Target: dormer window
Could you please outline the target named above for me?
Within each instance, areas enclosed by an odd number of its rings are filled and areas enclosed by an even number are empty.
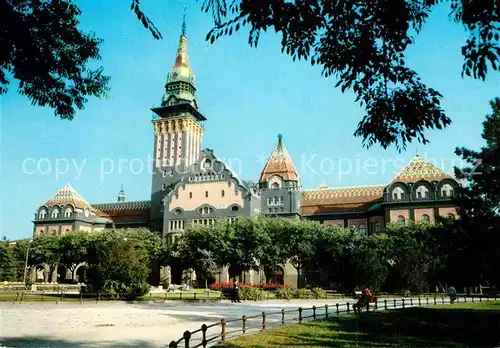
[[[400,200],[404,199],[405,192],[404,191],[401,187],[396,187],[392,192],[394,201],[395,200]]]
[[[416,193],[417,198],[428,198],[429,196],[429,190],[426,186],[422,185],[417,188]]]
[[[67,207],[65,210],[64,215],[64,217],[71,217],[73,211],[71,207]]]
[[[59,214],[59,209],[57,208],[53,208],[51,216],[53,218],[58,218]]]
[[[39,219],[45,219],[47,215],[47,213],[46,209],[41,209],[39,213]]]
[[[453,195],[453,187],[449,184],[444,184],[441,189],[441,193],[442,197],[452,197]]]

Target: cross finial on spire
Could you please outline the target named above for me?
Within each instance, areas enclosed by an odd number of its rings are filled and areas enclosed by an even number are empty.
[[[184,7],[183,19],[182,28],[182,35],[185,36],[186,34],[186,11],[187,7]]]

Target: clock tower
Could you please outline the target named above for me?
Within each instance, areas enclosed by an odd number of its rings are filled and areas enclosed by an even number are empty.
[[[151,217],[152,228],[161,230],[163,223],[163,200],[188,167],[196,161],[200,154],[201,144],[204,128],[201,123],[207,119],[199,112],[195,94],[195,75],[191,68],[188,56],[187,47],[186,25],[184,19],[175,61],[168,75],[163,98],[160,106],[152,109],[155,115],[152,122],[154,130],[154,155],[151,202]]]

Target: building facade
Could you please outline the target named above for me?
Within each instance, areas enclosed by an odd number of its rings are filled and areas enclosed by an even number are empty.
[[[457,210],[451,200],[458,185],[456,180],[422,157],[415,156],[408,165],[388,183],[381,185],[308,189],[303,189],[299,175],[280,135],[256,184],[241,179],[210,149],[202,149],[202,139],[205,129],[203,124],[207,119],[200,111],[196,98],[195,75],[189,63],[186,32],[183,24],[174,64],[168,75],[164,95],[159,106],[152,109],[154,116],[152,121],[155,157],[150,199],[146,201],[127,201],[122,187],[116,202],[90,204],[74,189],[68,184],[37,209],[34,220],[34,235],[63,235],[75,230],[98,231],[109,228],[148,227],[161,233],[165,243],[169,243],[191,226],[198,224],[211,225],[222,219],[231,221],[244,216],[255,216],[261,214],[269,217],[307,219],[318,221],[324,224],[353,228],[363,234],[381,233],[387,224],[393,222],[405,224],[409,221],[435,223],[439,217],[457,218]],[[295,287],[297,274],[291,265],[276,265],[276,276],[285,283]],[[162,278],[167,282],[179,283],[183,273],[166,268],[162,272]],[[242,275],[242,281],[264,282],[263,272],[248,272]],[[225,268],[217,281],[229,281],[228,272]]]

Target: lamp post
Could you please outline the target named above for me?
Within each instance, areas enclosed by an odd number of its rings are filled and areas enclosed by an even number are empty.
[[[28,260],[29,250],[30,246],[33,241],[31,238],[28,243],[26,254],[25,264],[24,269],[24,273],[23,282],[26,287],[26,278],[27,272]]]

